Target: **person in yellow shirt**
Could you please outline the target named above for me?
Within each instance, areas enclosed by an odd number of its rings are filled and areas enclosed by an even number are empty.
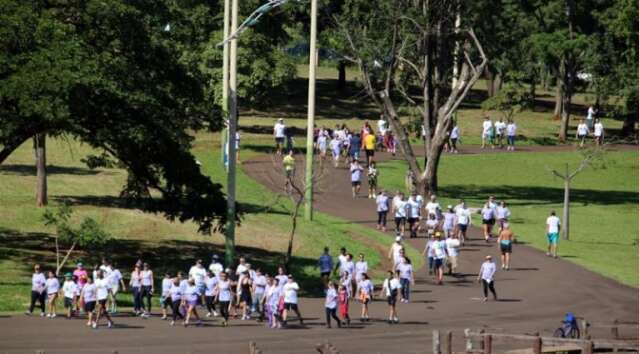
[[[285,185],[286,190],[289,191],[289,186],[293,177],[295,168],[295,159],[293,155],[293,150],[289,150],[288,154],[284,157],[282,162],[284,167],[286,180]]]
[[[366,158],[367,166],[369,166],[374,156],[376,144],[376,138],[374,134],[367,134],[364,138],[363,142],[364,148],[366,154]]]

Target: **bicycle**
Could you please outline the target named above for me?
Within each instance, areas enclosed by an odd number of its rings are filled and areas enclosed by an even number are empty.
[[[578,324],[577,319],[573,314],[569,312],[566,315],[562,322],[561,320],[562,326],[556,329],[553,333],[553,337],[561,338],[565,338],[580,339],[580,329]]]

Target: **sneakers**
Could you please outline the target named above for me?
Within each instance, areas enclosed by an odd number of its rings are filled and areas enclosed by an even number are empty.
[[[46,313],[46,317],[48,318],[51,318],[52,316],[52,315],[48,313],[47,315]]]
[[[92,323],[91,322],[87,322],[86,325],[87,327],[91,327]]]
[[[97,329],[97,324],[98,323],[94,322],[93,321],[92,326],[93,329]]]
[[[170,323],[170,326],[174,326],[175,325],[175,321],[172,320]]]
[[[213,313],[213,317],[218,317],[219,316],[218,311],[217,313],[214,309]]]
[[[52,313],[50,317],[53,318],[57,317],[57,314],[54,313],[53,315]]]
[[[165,316],[164,314],[161,318],[162,320],[166,320],[167,318],[166,314]]]
[[[45,313],[43,312],[41,312],[40,317],[45,317]]]
[[[211,315],[211,312],[208,312],[206,315],[206,317],[211,317],[212,313]]]
[[[107,323],[107,327],[110,328],[114,327],[113,326],[113,322],[112,321],[108,321]]]
[[[393,321],[396,325],[397,324],[399,323],[399,319],[396,317],[394,317]]]

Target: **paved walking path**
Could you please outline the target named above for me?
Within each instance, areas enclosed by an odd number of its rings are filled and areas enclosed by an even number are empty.
[[[481,240],[471,240],[462,251],[460,259],[461,278],[446,278],[443,286],[435,285],[424,269],[418,271],[411,303],[398,305],[401,324],[389,325],[383,322],[387,313],[385,302],[377,301],[371,305],[372,322],[362,325],[355,319],[353,329],[324,329],[323,299],[301,299],[301,310],[306,319],[304,328],[295,326],[287,330],[271,330],[251,321],[232,321],[229,328],[220,328],[218,320],[207,320],[202,328],[169,327],[168,323],[156,317],[146,320],[128,317],[117,317],[115,329],[90,330],[84,326],[84,320],[45,319],[20,315],[0,317],[0,353],[34,353],[38,350],[54,353],[121,353],[247,353],[248,341],[256,341],[264,353],[315,353],[314,344],[328,340],[345,353],[430,353],[431,334],[434,329],[454,331],[456,349],[462,350],[463,328],[488,328],[520,333],[539,331],[548,335],[558,326],[564,312],[570,310],[593,321],[611,321],[616,318],[637,318],[639,314],[639,290],[622,285],[561,259],[556,260],[545,257],[543,253],[523,245],[515,245],[512,270],[508,272],[498,271],[495,285],[502,301],[481,303],[481,288],[474,280],[481,261],[486,254],[499,255],[495,243],[487,244]],[[345,168],[331,169],[324,181],[331,188],[322,188],[315,205],[318,210],[352,222],[375,227],[375,206],[371,199],[351,197],[348,173]],[[283,177],[275,170],[270,155],[243,162],[244,171],[276,192],[282,192]],[[421,250],[426,239],[410,240],[413,246]],[[352,304],[351,317],[358,319],[359,305]],[[478,238],[478,230],[471,230],[471,237]],[[474,147],[461,153],[475,153]],[[331,245],[335,251],[341,245]],[[558,151],[553,147],[547,151]]]

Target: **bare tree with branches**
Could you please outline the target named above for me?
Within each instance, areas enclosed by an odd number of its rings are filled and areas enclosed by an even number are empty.
[[[370,5],[347,1],[341,16],[335,18],[341,36],[346,43],[347,52],[343,56],[359,67],[363,77],[363,84],[369,97],[386,116],[397,138],[401,152],[415,178],[416,187],[426,194],[434,194],[437,189],[437,172],[442,150],[453,127],[454,114],[482,74],[489,60],[472,28],[458,27],[456,21],[460,2],[456,0],[382,0]],[[424,145],[425,155],[423,166],[419,162],[410,143],[407,127],[401,120],[399,110],[403,105],[407,105],[419,112],[425,133]]]
[[[292,203],[292,208],[281,202],[281,195],[270,205],[279,204],[289,211],[291,222],[291,230],[290,228],[288,243],[284,261],[284,266],[288,271],[292,257],[295,236],[297,229],[300,210],[305,200],[305,192],[308,187],[306,183],[304,171],[296,171],[297,173],[286,174],[283,167],[281,159],[276,158],[273,154],[272,159],[273,168],[284,176],[286,184],[282,187],[285,194]],[[327,164],[320,162],[313,167],[312,182],[314,193],[321,193],[323,177],[326,175]],[[296,164],[296,169],[300,166],[304,166]]]
[[[561,232],[562,238],[566,240],[570,240],[570,197],[571,183],[573,179],[588,167],[597,162],[602,161],[608,144],[604,145],[596,145],[589,149],[581,150],[582,158],[578,166],[571,170],[568,163],[566,163],[564,171],[560,171],[547,167],[545,168],[555,176],[563,180],[564,184],[563,213],[562,214],[563,226]]]

